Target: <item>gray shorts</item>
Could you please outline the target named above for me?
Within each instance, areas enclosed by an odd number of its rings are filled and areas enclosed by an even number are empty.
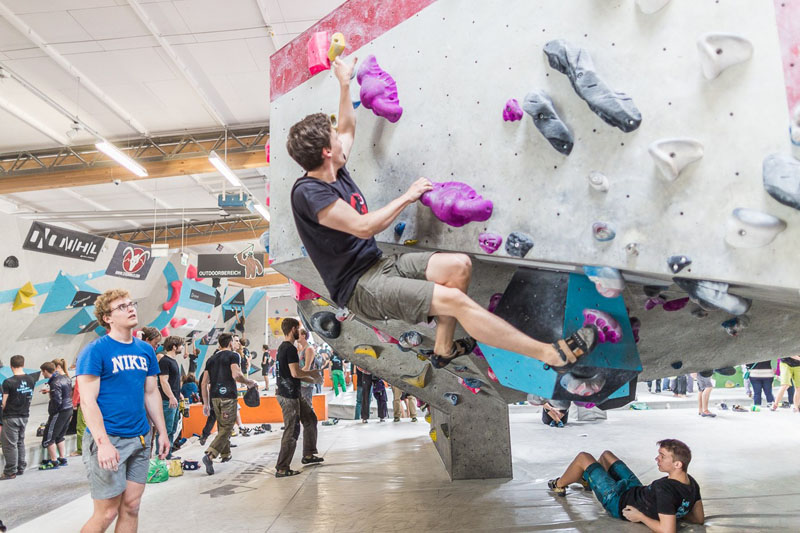
[[[348,308],[357,315],[375,320],[397,319],[412,324],[428,321],[435,283],[424,278],[429,260],[435,252],[423,252],[384,256],[361,276],[347,304]]]
[[[713,377],[704,377],[697,373],[696,378],[698,387],[698,391],[702,391],[706,389],[713,389],[714,385]]]
[[[109,435],[110,442],[115,446],[119,453],[120,459],[117,471],[103,469],[98,463],[97,452],[97,447],[89,431],[85,431],[83,439],[83,461],[86,467],[92,499],[97,500],[103,500],[113,498],[121,494],[125,491],[128,481],[142,484],[146,484],[149,467],[150,449],[150,433],[141,437],[123,438]]]

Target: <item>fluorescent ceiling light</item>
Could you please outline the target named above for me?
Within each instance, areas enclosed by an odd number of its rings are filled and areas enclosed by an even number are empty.
[[[238,187],[242,185],[238,177],[219,156],[215,151],[211,151],[209,155],[209,160],[215,167],[233,186]]]
[[[264,205],[258,204],[254,204],[255,208],[258,212],[265,220],[269,222],[270,221],[270,217],[269,213],[267,209]]]
[[[145,168],[140,165],[131,158],[125,154],[112,144],[106,141],[102,141],[95,144],[96,148],[104,153],[113,159],[121,165],[139,177],[145,177],[149,175]]]

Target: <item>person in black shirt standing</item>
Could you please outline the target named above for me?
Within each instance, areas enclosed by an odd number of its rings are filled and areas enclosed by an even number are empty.
[[[291,205],[298,234],[332,298],[340,308],[346,307],[357,315],[376,320],[398,319],[410,324],[429,321],[429,316],[436,316],[437,327],[431,363],[440,369],[456,357],[473,352],[477,341],[542,361],[560,372],[566,372],[581,357],[592,351],[597,343],[597,329],[593,326],[582,328],[568,337],[551,344],[529,337],[467,296],[472,270],[471,260],[467,254],[424,252],[383,256],[373,237],[388,228],[406,207],[414,203],[434,187],[427,178],[421,177],[411,184],[407,191],[380,209],[370,212],[361,191],[345,167],[355,136],[355,114],[350,95],[350,82],[356,60],[347,63],[338,57],[331,66],[340,85],[338,125],[334,130],[328,115],[321,113],[309,115],[291,127],[286,144],[289,154],[307,173],[295,181],[291,193]],[[471,337],[453,340],[457,320]]]
[[[644,486],[628,466],[610,451],[604,451],[598,460],[586,452],[579,453],[561,477],[548,481],[548,486],[553,493],[560,496],[566,496],[566,487],[574,483],[581,483],[585,490],[592,490],[610,515],[633,522],[641,522],[653,531],[674,533],[677,529],[677,520],[683,518],[690,523],[703,524],[705,519],[699,486],[687,472],[692,452],[684,442],[674,439],[665,439],[657,443],[659,447],[655,460],[660,471],[669,475]]]
[[[281,323],[281,329],[285,336],[284,342],[278,347],[276,368],[277,398],[282,410],[284,428],[279,455],[276,466],[276,477],[294,476],[301,473],[290,468],[297,442],[297,434],[298,419],[303,427],[303,453],[302,464],[322,463],[324,459],[317,456],[317,419],[311,406],[301,395],[301,381],[312,383],[322,382],[322,370],[304,370],[300,367],[298,352],[294,344],[299,339],[300,324],[295,318],[284,318]]]
[[[158,354],[160,372],[158,385],[161,396],[166,428],[171,446],[170,452],[165,459],[172,459],[172,453],[174,445],[174,436],[180,420],[179,404],[181,381],[181,372],[176,358],[184,346],[182,337],[170,336],[163,343],[164,351]]]
[[[23,474],[27,465],[24,440],[35,383],[35,379],[24,372],[24,357],[20,355],[10,357],[10,365],[13,375],[2,382],[2,432],[0,436],[5,463],[3,474],[0,480],[9,480]]]
[[[202,459],[208,475],[214,475],[213,459],[220,455],[222,462],[231,460],[230,439],[237,416],[238,398],[236,382],[242,383],[251,388],[257,385],[255,381],[249,379],[242,373],[239,355],[231,350],[232,338],[231,333],[224,333],[219,336],[220,349],[208,360],[201,382],[201,392],[204,404],[204,415],[209,416],[212,407],[217,420],[218,430],[216,437],[207,450]]]
[[[72,413],[72,385],[70,379],[57,371],[54,362],[45,362],[40,367],[43,378],[48,379],[49,393],[48,416],[42,440],[42,447],[48,450],[50,459],[43,462],[38,469],[42,470],[51,470],[67,464],[64,440]]]
[[[268,345],[263,345],[262,347],[263,351],[261,363],[261,373],[264,380],[265,386],[265,395],[268,395],[269,389],[269,374],[275,361],[270,357]]]

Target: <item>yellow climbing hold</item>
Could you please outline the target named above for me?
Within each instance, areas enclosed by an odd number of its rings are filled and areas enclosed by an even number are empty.
[[[317,298],[313,300],[313,303],[319,306],[330,306],[330,304],[328,302],[321,298]]]
[[[35,306],[35,304],[32,297],[38,295],[38,293],[30,281],[22,287],[19,290],[12,305],[12,311],[14,311]]]
[[[379,354],[373,346],[363,344],[361,345],[357,345],[354,349],[354,353],[358,355],[365,355],[374,358],[378,360]]]
[[[417,354],[417,358],[422,361],[426,361],[429,359],[424,356],[420,354]]]
[[[331,41],[331,45],[328,52],[328,59],[332,62],[343,52],[346,47],[346,43],[344,35],[340,32],[338,32],[333,34]]]
[[[429,434],[432,441],[435,442],[437,441],[437,432],[435,428],[434,428],[430,430]]]
[[[403,245],[408,246],[412,246],[417,244],[419,240],[415,239],[409,239],[404,241]]]
[[[431,414],[429,413],[427,414],[426,414],[424,418],[427,423],[431,423],[432,419]]]
[[[418,388],[422,388],[426,387],[429,383],[432,377],[432,367],[430,364],[426,364],[423,370],[418,375],[414,376],[402,376],[403,381],[410,385]]]

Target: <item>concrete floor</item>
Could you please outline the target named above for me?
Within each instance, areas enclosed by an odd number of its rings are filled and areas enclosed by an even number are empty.
[[[536,409],[528,406],[511,406],[514,480],[450,482],[427,434],[427,423],[368,423],[344,421],[335,426],[320,426],[319,449],[326,459],[324,465],[305,468],[300,476],[277,480],[273,475],[281,432],[235,439],[234,461],[217,467],[217,475],[209,477],[202,470],[147,487],[142,504],[140,531],[247,532],[415,531],[647,531],[644,527],[609,518],[590,494],[575,491],[562,500],[549,495],[545,481],[560,474],[564,465],[581,449],[597,454],[607,447],[619,454],[646,483],[660,476],[655,468],[656,440],[672,436],[687,441],[695,455],[689,471],[699,481],[708,518],[707,527],[684,527],[681,531],[800,531],[797,448],[800,437],[800,415],[787,410],[738,413],[720,410],[717,419],[700,418],[692,409],[624,410],[610,412],[608,421],[570,423],[564,430],[542,426]],[[23,478],[0,485],[0,517],[16,532],[77,531],[91,512],[91,500],[77,480],[84,466],[76,460],[67,469],[51,472],[29,471]],[[196,441],[179,452],[183,458],[197,459],[203,451]],[[297,453],[294,468],[301,468]]]

